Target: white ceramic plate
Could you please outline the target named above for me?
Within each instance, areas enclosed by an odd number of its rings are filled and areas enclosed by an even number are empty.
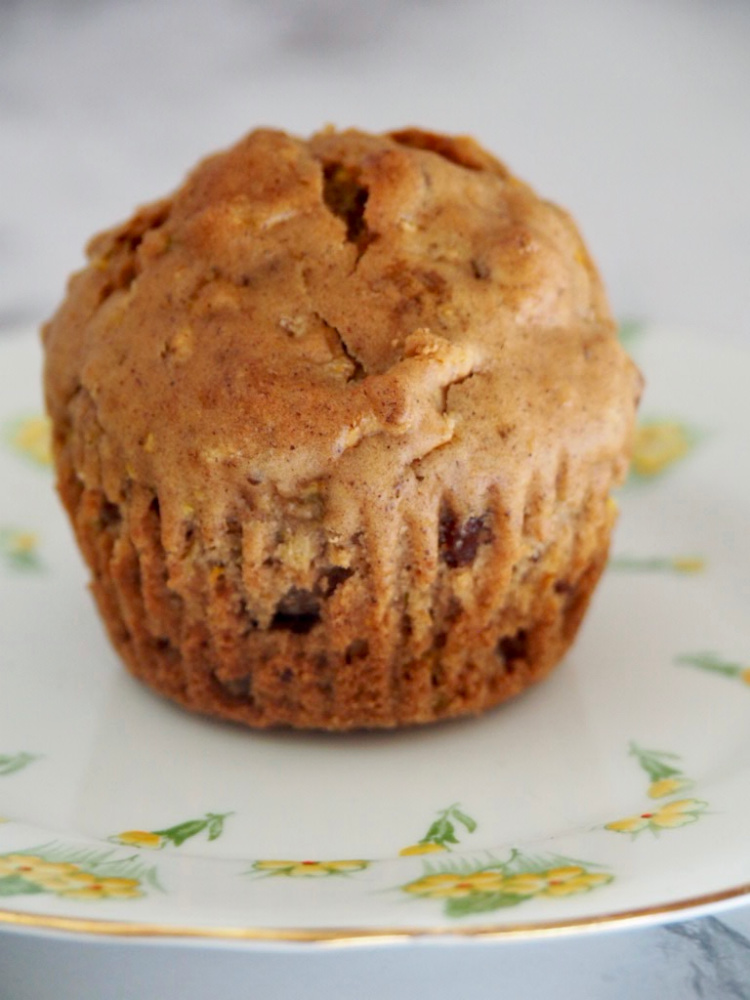
[[[750,435],[749,354],[663,330],[645,329],[632,342],[649,384],[642,410],[641,473],[624,488],[614,557],[574,650],[546,683],[485,717],[406,732],[337,736],[252,732],[184,714],[128,677],[109,646],[85,587],[85,574],[40,452],[39,350],[32,334],[5,336],[0,345],[0,815],[0,920],[17,925],[98,932],[276,940],[346,940],[416,934],[516,934],[615,926],[628,919],[660,920],[717,907],[750,892],[746,831],[750,817],[750,620],[750,478],[745,449]]]

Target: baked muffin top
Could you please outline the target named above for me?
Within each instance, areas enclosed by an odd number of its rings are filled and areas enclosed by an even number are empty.
[[[561,464],[573,478],[579,463],[624,475],[640,376],[619,345],[598,274],[569,215],[532,191],[469,138],[448,138],[412,129],[383,135],[327,129],[305,141],[271,130],[254,131],[230,149],[202,161],[173,196],[142,208],[128,222],[91,240],[88,266],[72,278],[66,300],[45,328],[48,405],[64,435],[64,413],[77,394],[84,393],[97,413],[108,493],[122,494],[124,477],[152,485],[159,496],[165,540],[188,511],[204,520],[225,520],[241,502],[261,513],[270,496],[283,498],[340,538],[356,528],[368,504],[387,514],[390,505],[438,493],[458,496],[469,513],[493,485],[506,497],[510,517],[521,513],[528,483],[559,479]]]

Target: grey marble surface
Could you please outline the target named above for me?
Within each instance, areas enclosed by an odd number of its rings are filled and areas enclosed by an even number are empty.
[[[617,315],[647,318],[750,344],[750,4],[741,0],[429,0],[360,2],[292,0],[181,0],[0,0],[0,328],[39,322],[51,311],[90,234],[172,187],[197,157],[262,123],[306,133],[328,122],[379,129],[410,123],[475,134],[541,191],[572,209],[605,274]],[[262,951],[80,940],[0,932],[0,1000],[191,999],[210,995],[280,997],[423,997],[605,998],[750,998],[750,906],[724,913],[661,927],[524,943],[414,945],[384,949]]]
[[[7,1000],[205,1000],[209,997],[314,1000],[351,997],[360,1000],[440,1000],[459,996],[477,1000],[637,1000],[732,1000],[750,997],[750,943],[745,932],[750,931],[750,920],[730,920],[708,917],[659,929],[633,930],[572,938],[497,944],[434,944],[416,941],[406,946],[334,950],[316,947],[257,951],[240,948],[200,948],[169,944],[157,945],[28,937],[12,934],[0,935],[0,997]]]

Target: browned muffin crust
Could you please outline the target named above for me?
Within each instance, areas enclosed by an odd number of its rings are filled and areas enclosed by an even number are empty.
[[[93,576],[93,592],[113,641],[133,674],[190,708],[251,724],[343,729],[419,723],[484,710],[543,678],[571,643],[607,556],[614,506],[608,495],[626,472],[641,378],[617,341],[599,277],[569,216],[541,199],[473,141],[408,130],[381,136],[327,130],[306,141],[263,129],[200,164],[173,197],[142,208],[131,220],[91,241],[88,267],[72,278],[66,300],[45,328],[45,384],[61,494]]]

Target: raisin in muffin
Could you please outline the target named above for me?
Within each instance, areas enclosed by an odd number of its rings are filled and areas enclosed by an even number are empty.
[[[59,490],[92,575],[94,595],[113,642],[134,675],[187,708],[260,727],[279,725],[335,730],[421,723],[488,709],[544,677],[569,647],[606,560],[615,507],[609,491],[625,477],[641,378],[620,347],[599,277],[572,221],[471,140],[408,130],[382,135],[328,129],[305,141],[271,130],[254,131],[232,148],[201,162],[173,196],[141,208],[128,222],[92,239],[88,266],[71,279],[67,297],[44,330],[46,398],[52,420]]]

